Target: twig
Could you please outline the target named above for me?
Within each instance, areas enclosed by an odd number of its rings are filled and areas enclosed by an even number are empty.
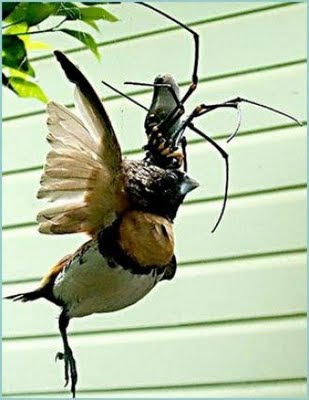
[[[67,21],[67,18],[64,18],[62,21],[53,27],[51,28],[39,31],[32,31],[16,33],[12,34],[7,34],[10,35],[15,36],[30,35],[44,33],[51,32],[55,32],[60,31],[56,28],[59,28],[63,23]]]

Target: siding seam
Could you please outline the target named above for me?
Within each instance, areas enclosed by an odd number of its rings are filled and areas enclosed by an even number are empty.
[[[294,123],[287,123],[289,124],[284,124],[266,127],[240,131],[237,133],[237,137],[241,137],[250,136],[254,137],[254,135],[261,134],[267,134],[274,131],[295,128],[299,127]],[[17,174],[21,173],[25,173],[37,171],[43,169],[43,164],[35,166],[30,167],[4,171],[1,176],[8,176]],[[142,154],[143,152],[140,147],[136,149],[128,150],[123,152],[123,156],[138,155]],[[192,139],[188,140],[188,145],[194,145],[204,143],[206,142],[202,139],[196,138],[198,139]],[[213,138],[217,140],[227,139],[231,134],[224,134],[218,133],[220,134],[214,134]],[[307,121],[303,120],[302,123],[302,127],[307,126]]]
[[[197,383],[182,385],[156,386],[151,386],[129,387],[110,389],[83,389],[79,390],[79,393],[89,394],[94,393],[100,392],[105,393],[109,393],[121,391],[125,391],[154,390],[180,389],[193,388],[202,388],[226,386],[232,387],[236,387],[246,385],[265,385],[275,383],[306,383],[306,378],[292,377],[290,378],[281,379],[265,380],[241,381],[230,382],[202,383]],[[3,393],[3,396],[25,395],[24,396],[53,394],[58,395],[62,394],[67,395],[67,392],[61,391],[48,391],[44,392],[11,392]]]
[[[246,192],[242,192],[231,194],[229,195],[229,199],[248,198],[246,197],[258,196],[262,195],[267,194],[282,192],[296,191],[306,189],[307,185],[308,184],[304,183],[295,185],[279,187],[267,189]],[[206,198],[201,198],[193,200],[184,201],[183,206],[191,206],[197,204],[215,202],[223,199],[223,195],[221,196],[217,196]],[[3,231],[16,229],[35,226],[38,225],[36,221],[23,222],[25,223],[3,225],[2,228]]]
[[[243,76],[262,72],[291,67],[297,65],[306,64],[306,59],[301,58],[301,59],[294,60],[283,63],[271,64],[269,65],[252,68],[225,73],[202,78],[202,76],[199,80],[199,84],[208,82],[213,81],[218,81],[239,76]],[[11,121],[17,119],[30,117],[39,115],[43,114],[47,111],[44,109],[5,117],[1,118],[3,122]],[[139,90],[124,92],[126,95],[131,96],[141,95],[152,92],[151,90],[146,89],[142,90]],[[104,103],[120,99],[123,96],[117,95],[113,95],[100,98]],[[178,84],[181,87],[188,85],[191,81],[184,81]],[[72,103],[64,105],[68,108],[73,108],[75,104]]]
[[[187,23],[187,26],[191,27],[218,22],[229,19],[232,19],[249,15],[259,13],[263,13],[271,10],[278,9],[290,6],[294,6],[299,5],[292,2],[288,3],[284,3],[276,4],[270,6],[266,6],[258,9],[246,10],[238,12],[225,14],[221,16],[206,18],[207,19]],[[128,41],[131,41],[157,35],[179,30],[182,30],[183,28],[176,26],[160,29],[139,33],[140,34],[131,35],[108,41],[102,42],[97,42],[97,47],[105,47],[111,45]],[[71,49],[66,50],[66,54],[74,53],[80,51],[87,50],[87,46],[81,46],[79,47],[75,47]],[[54,56],[49,54],[44,56],[36,57],[30,59],[31,62],[35,62],[47,59]]]
[[[120,328],[86,331],[88,330],[78,331],[70,331],[70,337],[78,337],[85,336],[124,333],[129,333],[149,331],[177,330],[178,333],[181,329],[194,328],[198,328],[212,326],[222,326],[227,325],[231,326],[251,323],[250,324],[273,321],[282,321],[287,320],[291,321],[295,320],[297,321],[305,319],[307,316],[306,312],[295,313],[279,315],[277,314],[267,316],[239,318],[219,320],[211,320],[203,322],[195,322],[189,323],[152,326]],[[19,341],[26,340],[49,339],[60,337],[58,332],[53,334],[30,335],[2,337],[3,342]]]
[[[305,254],[308,250],[305,248],[298,248],[294,249],[289,249],[282,251],[278,251],[263,253],[254,253],[245,255],[231,256],[224,257],[218,258],[214,258],[204,259],[192,261],[182,261],[177,264],[183,268],[184,268],[197,266],[203,264],[225,263],[231,261],[243,260],[247,260],[259,258],[276,257],[286,255],[298,255]],[[31,283],[37,283],[42,277],[34,277],[30,278],[15,280],[4,280],[2,285],[11,285]]]

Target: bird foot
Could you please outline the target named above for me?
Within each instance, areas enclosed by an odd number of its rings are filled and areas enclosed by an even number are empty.
[[[71,379],[71,387],[72,397],[75,398],[76,390],[76,385],[78,376],[77,374],[76,363],[72,352],[69,348],[66,352],[62,353],[63,352],[58,352],[55,357],[55,361],[60,360],[64,360],[65,382],[64,386],[65,388],[68,384],[70,379]],[[69,374],[70,371],[70,376]]]

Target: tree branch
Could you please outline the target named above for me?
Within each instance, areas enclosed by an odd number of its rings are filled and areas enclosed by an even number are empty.
[[[29,35],[45,33],[51,32],[55,32],[59,31],[57,30],[63,23],[67,21],[67,20],[66,16],[61,22],[54,26],[54,27],[43,30],[37,31],[33,31],[23,32],[11,34],[12,36],[16,36]],[[9,33],[8,35],[10,35]]]

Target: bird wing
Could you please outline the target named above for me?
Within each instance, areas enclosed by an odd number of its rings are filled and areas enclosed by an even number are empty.
[[[92,87],[80,70],[61,52],[55,50],[55,55],[69,80],[75,84],[75,103],[81,115],[81,120],[67,108],[51,101],[47,106],[48,119],[47,123],[49,131],[47,139],[52,148],[48,153],[39,191],[37,197],[46,199],[53,202],[53,206],[43,210],[37,216],[40,232],[50,234],[58,234],[82,232],[93,234],[98,230],[110,225],[113,221],[126,207],[126,197],[124,187],[121,150],[110,121],[101,101]]]

